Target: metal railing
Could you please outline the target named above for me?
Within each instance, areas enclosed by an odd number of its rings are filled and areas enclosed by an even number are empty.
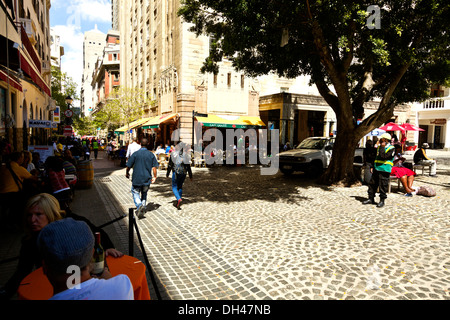
[[[136,222],[134,215],[135,208],[129,208],[129,212],[128,216],[129,222],[129,255],[134,257],[134,230],[136,230],[136,234],[139,242],[139,245],[143,254],[144,260],[147,267],[148,272],[150,276],[152,285],[153,285],[158,300],[161,300],[161,296],[153,272],[153,270],[147,256],[143,242],[140,235],[139,229]]]

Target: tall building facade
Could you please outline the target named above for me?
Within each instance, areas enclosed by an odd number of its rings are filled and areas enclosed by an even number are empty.
[[[60,45],[60,35],[54,32],[54,31],[51,27],[50,32],[50,42],[51,62],[51,66],[54,66],[60,69],[61,69],[61,58],[64,54],[64,47]]]
[[[93,112],[100,110],[105,103],[110,93],[120,85],[120,40],[119,31],[113,30],[109,30],[106,39],[106,45],[103,52],[103,55],[99,57],[95,64],[91,84],[93,92],[93,104],[94,108]]]
[[[97,29],[97,24],[93,30],[85,32],[83,44],[83,75],[80,94],[81,98],[80,108],[82,113],[87,116],[94,110],[92,84],[92,75],[95,68],[95,64],[100,56],[102,57],[106,41],[106,34]]]
[[[160,117],[147,125],[142,125],[142,128],[150,128],[157,142],[166,143],[171,137],[173,130],[180,129],[181,141],[191,142],[193,138],[193,122],[199,119],[193,119],[193,111],[203,115],[215,115],[223,119],[234,119],[238,122],[240,117],[258,117],[258,93],[252,80],[233,69],[231,62],[225,59],[220,63],[218,74],[202,74],[200,70],[203,62],[209,54],[210,40],[206,35],[198,37],[188,30],[190,25],[182,21],[177,12],[180,6],[180,0],[157,1],[153,0],[122,0],[119,9],[119,24],[121,43],[121,86],[131,88],[140,88],[146,91],[151,103],[145,107],[145,117]]]
[[[50,88],[51,73],[50,66],[50,31],[49,20],[50,0],[26,0],[10,1],[0,0],[0,19],[1,23],[0,32],[0,111],[1,115],[0,130],[0,137],[8,139],[14,150],[27,149],[30,144],[45,144],[51,132],[50,106],[52,102]]]
[[[111,9],[112,25],[112,29],[115,30],[119,30],[119,4],[120,0],[111,0]]]

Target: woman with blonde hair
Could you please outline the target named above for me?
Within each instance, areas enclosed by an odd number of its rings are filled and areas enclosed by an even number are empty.
[[[16,271],[3,288],[0,288],[0,300],[5,299],[10,299],[16,292],[21,282],[34,268],[38,268],[42,266],[42,259],[37,246],[37,239],[41,230],[50,223],[67,217],[86,222],[94,234],[96,232],[101,232],[102,245],[107,256],[110,255],[116,257],[121,257],[123,253],[115,249],[113,244],[109,237],[103,230],[98,228],[87,219],[85,217],[79,216],[69,211],[61,210],[59,201],[53,195],[46,193],[40,193],[30,198],[26,203],[24,213],[26,235],[23,239],[19,257],[19,262]]]
[[[45,193],[40,193],[30,198],[27,202],[24,209],[25,231],[25,236],[22,240],[18,264],[15,272],[2,289],[0,294],[3,299],[9,299],[14,295],[23,279],[32,271],[34,267],[39,268],[42,264],[42,260],[37,247],[37,238],[41,230],[50,223],[64,218],[65,212],[61,210],[58,200],[52,195]]]

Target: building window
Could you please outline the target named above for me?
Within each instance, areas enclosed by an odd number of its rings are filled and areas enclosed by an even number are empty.
[[[281,87],[280,89],[280,93],[289,93],[289,88],[287,87]]]
[[[227,75],[227,83],[228,87],[231,87],[231,75],[230,71]]]
[[[241,77],[241,87],[243,90],[244,86],[245,76],[242,74]]]
[[[214,77],[213,79],[215,80],[213,80],[214,84],[214,87],[217,87],[217,74],[214,74],[213,78]]]

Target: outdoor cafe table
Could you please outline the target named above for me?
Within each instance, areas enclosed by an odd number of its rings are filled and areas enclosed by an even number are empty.
[[[150,296],[145,272],[146,268],[144,264],[139,260],[131,256],[126,255],[116,258],[110,256],[106,257],[107,264],[109,268],[111,275],[115,276],[119,274],[124,274],[128,276],[133,286],[135,300],[150,300]],[[53,296],[53,288],[45,275],[44,275],[42,267],[31,273],[23,279],[19,287],[18,292],[19,299],[24,300],[47,300]]]

